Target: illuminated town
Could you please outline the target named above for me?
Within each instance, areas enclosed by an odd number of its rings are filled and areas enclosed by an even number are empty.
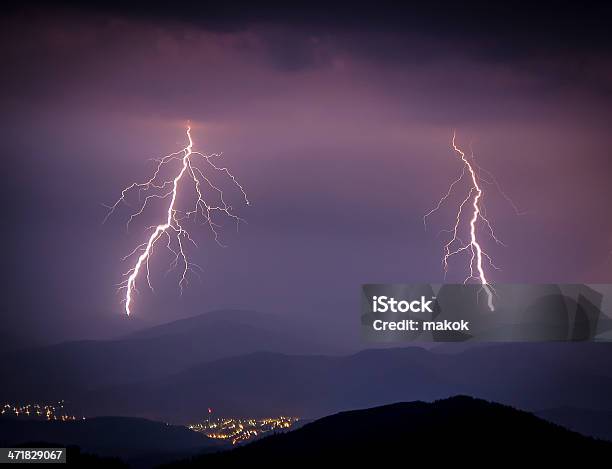
[[[5,403],[0,410],[0,416],[5,417],[15,417],[46,420],[51,421],[60,421],[64,422],[77,420],[76,416],[69,413],[65,408],[65,403],[63,400],[56,403],[50,404],[17,404]],[[84,419],[84,417],[80,417],[77,419]]]
[[[190,429],[204,434],[210,438],[222,440],[229,440],[234,445],[252,440],[266,434],[271,433],[287,431],[297,423],[298,418],[294,417],[279,416],[261,419],[215,418],[217,419],[208,419],[200,423],[189,425]]]

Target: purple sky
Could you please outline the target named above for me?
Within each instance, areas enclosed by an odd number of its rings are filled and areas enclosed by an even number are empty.
[[[20,10],[2,20],[1,142],[4,165],[4,313],[14,336],[39,341],[113,336],[145,324],[168,321],[218,308],[247,308],[307,318],[324,318],[339,331],[342,325],[358,326],[360,284],[376,282],[442,282],[442,239],[435,233],[450,226],[452,213],[445,209],[430,219],[431,230],[424,232],[422,218],[462,169],[449,145],[454,128],[463,147],[472,146],[480,164],[491,171],[525,214],[518,216],[491,186],[486,188],[487,212],[506,248],[483,241],[502,271],[489,273],[496,282],[612,282],[611,139],[610,135],[612,62],[608,48],[579,44],[555,48],[545,41],[535,44],[496,42],[488,35],[474,36],[413,28],[359,28],[333,24],[251,19],[223,29],[178,18],[140,17],[118,11],[63,11]],[[150,174],[151,159],[182,148],[186,122],[190,120],[197,149],[220,153],[247,190],[252,207],[235,206],[248,223],[236,234],[228,222],[223,232],[228,249],[217,248],[206,229],[195,230],[201,248],[190,253],[206,270],[179,298],[174,276],[156,276],[157,296],[140,287],[133,318],[125,319],[115,285],[129,266],[120,259],[143,240],[145,223],[163,217],[164,205],[158,205],[126,235],[124,210],[103,226],[104,203],[113,203],[121,188]],[[453,261],[447,281],[463,281],[466,259]]]

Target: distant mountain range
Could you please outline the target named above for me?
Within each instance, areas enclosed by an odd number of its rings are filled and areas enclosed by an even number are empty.
[[[314,334],[309,334],[307,326],[296,324],[278,316],[250,311],[226,310],[216,311],[143,330],[115,340],[77,341],[9,353],[0,357],[0,373],[3,378],[0,390],[0,399],[23,402],[40,399],[42,394],[50,400],[71,399],[87,390],[95,389],[99,387],[159,378],[201,363],[257,351],[270,351],[302,354],[315,353],[334,353],[339,351],[314,340]]]
[[[395,404],[363,410],[344,412],[318,420],[292,432],[272,436],[229,451],[205,455],[168,466],[235,467],[239,464],[257,465],[290,465],[310,463],[329,464],[333,462],[343,466],[373,464],[378,467],[382,464],[410,465],[421,461],[436,467],[445,462],[454,466],[485,467],[512,464],[524,466],[536,463],[546,463],[546,467],[560,463],[603,463],[612,453],[612,443],[595,440],[572,432],[538,418],[531,414],[509,407],[462,396],[430,403],[416,402]]]
[[[100,389],[83,396],[83,405],[88,402],[95,413],[101,415],[113,412],[125,415],[145,416],[175,422],[188,422],[206,414],[207,408],[212,407],[222,415],[264,416],[281,414],[315,418],[343,410],[368,407],[406,400],[432,400],[459,394],[476,396],[533,410],[565,406],[612,411],[612,370],[611,355],[595,344],[584,344],[568,349],[562,344],[509,344],[472,349],[453,355],[436,353],[417,348],[370,350],[347,356],[302,356],[262,352],[205,363],[161,379]]]
[[[193,423],[205,417],[210,406],[217,415],[261,417],[285,414],[311,419],[346,410],[416,400],[429,401],[459,394],[475,396],[535,411],[566,407],[603,414],[612,410],[612,344],[582,343],[540,343],[481,345],[461,349],[445,346],[430,351],[415,347],[369,350],[340,356],[334,348],[317,342],[307,329],[272,315],[243,311],[219,311],[147,329],[112,341],[71,342],[3,356],[0,362],[0,399],[12,403],[41,403],[65,399],[72,414],[91,416],[118,415],[147,418],[175,423]],[[598,425],[593,434],[600,435],[605,424]]]

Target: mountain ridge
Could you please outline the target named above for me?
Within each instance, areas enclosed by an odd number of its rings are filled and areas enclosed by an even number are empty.
[[[612,452],[612,443],[592,439],[545,421],[527,412],[508,406],[466,396],[456,396],[432,402],[403,402],[372,408],[343,412],[323,418],[290,432],[274,435],[235,449],[177,462],[164,467],[185,467],[246,462],[253,464],[285,461],[318,462],[338,461],[344,464],[371,462],[426,461],[437,464],[444,462],[457,464],[468,457],[471,463],[478,466],[491,463],[491,457],[514,463],[529,461],[564,462],[575,460],[584,462],[601,460]]]
[[[113,410],[180,423],[189,423],[212,407],[222,414],[235,416],[260,417],[283,414],[309,418],[316,418],[346,409],[375,406],[397,401],[416,400],[430,401],[458,394],[467,394],[533,410],[560,405],[577,405],[586,401],[595,408],[612,410],[609,396],[612,391],[612,375],[586,372],[578,359],[573,366],[553,366],[561,356],[559,350],[541,355],[541,360],[523,361],[522,356],[538,355],[539,346],[527,346],[527,350],[515,345],[506,345],[497,350],[480,348],[477,354],[437,354],[418,348],[407,348],[368,350],[345,356],[310,355],[305,356],[260,352],[204,363],[154,381],[144,381],[130,385],[99,389],[84,399],[98,404],[96,412],[104,414]],[[598,357],[597,348],[588,347],[581,355],[581,360],[593,360]],[[605,360],[591,369],[597,371],[607,364]],[[165,396],[177,396],[169,401]]]

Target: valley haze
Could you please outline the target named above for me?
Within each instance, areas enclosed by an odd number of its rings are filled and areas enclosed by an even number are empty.
[[[141,330],[115,340],[74,342],[16,352],[4,356],[0,370],[7,379],[0,392],[0,398],[9,402],[31,402],[65,400],[84,416],[125,415],[183,424],[193,423],[206,416],[210,407],[220,415],[243,417],[263,417],[277,415],[292,415],[310,419],[341,411],[409,400],[434,400],[458,394],[467,394],[536,411],[560,407],[612,412],[612,357],[610,344],[581,343],[483,344],[476,346],[445,344],[429,349],[417,347],[367,349],[359,351],[338,350],[334,345],[312,341],[303,328],[297,328],[272,315],[243,311],[216,311],[195,317]]]

